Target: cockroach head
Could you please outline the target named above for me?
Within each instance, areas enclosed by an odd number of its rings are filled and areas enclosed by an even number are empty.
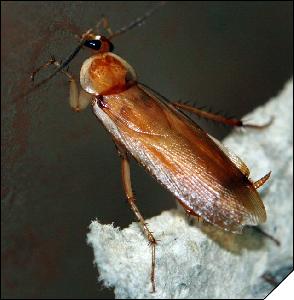
[[[82,37],[85,40],[84,45],[86,47],[93,50],[98,52],[99,53],[108,52],[112,52],[114,49],[114,47],[110,40],[104,36],[100,35],[95,35],[91,33],[87,33],[87,35]]]

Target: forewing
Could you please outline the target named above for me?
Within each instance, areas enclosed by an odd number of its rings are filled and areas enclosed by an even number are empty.
[[[108,96],[106,100],[109,104],[108,115],[116,125],[121,135],[121,141],[136,160],[160,182],[197,215],[201,216],[207,221],[222,228],[235,232],[239,232],[245,224],[255,225],[265,221],[266,217],[264,206],[256,191],[247,176],[249,172],[239,160],[234,163],[231,156],[231,160],[226,152],[197,125],[182,113],[173,108],[170,104],[151,91],[141,86],[136,86],[119,96]]]

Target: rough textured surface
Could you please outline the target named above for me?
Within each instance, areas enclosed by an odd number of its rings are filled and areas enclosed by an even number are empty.
[[[265,284],[261,277],[266,271],[275,275],[282,272],[293,264],[293,240],[292,233],[293,223],[292,219],[293,211],[293,136],[293,85],[291,80],[285,87],[281,94],[271,100],[263,107],[258,108],[244,119],[262,123],[272,116],[276,117],[274,123],[264,131],[249,130],[239,133],[235,132],[225,139],[224,143],[245,161],[251,170],[251,179],[256,180],[272,169],[272,175],[270,181],[260,191],[265,204],[268,215],[267,223],[262,226],[263,230],[278,238],[281,243],[280,248],[272,241],[266,238],[252,228],[245,228],[242,235],[236,235],[222,231],[208,224],[192,224],[181,210],[164,211],[160,216],[154,217],[147,221],[156,238],[160,240],[156,254],[156,294],[151,294],[150,272],[151,252],[147,242],[137,223],[132,223],[128,228],[121,230],[110,225],[103,225],[96,221],[91,222],[88,242],[94,249],[95,262],[100,273],[99,280],[103,281],[105,286],[114,287],[116,298],[257,298],[265,296],[272,288],[270,284]]]

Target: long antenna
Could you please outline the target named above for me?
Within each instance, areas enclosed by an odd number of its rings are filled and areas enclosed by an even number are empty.
[[[79,52],[83,46],[86,40],[82,38],[79,45],[74,50],[53,73],[33,86],[23,93],[22,92],[21,96],[25,96],[32,92],[32,91],[36,89],[47,82],[66,67]],[[153,7],[140,17],[137,18],[133,21],[127,25],[121,28],[109,36],[108,39],[111,39],[124,33],[134,28],[142,25],[146,19],[150,17],[154,12],[162,6],[166,4],[166,1],[160,1]],[[88,33],[92,32],[92,29],[89,29],[86,34],[82,35],[86,37]]]
[[[66,59],[53,73],[46,78],[41,81],[35,85],[34,86],[33,88],[36,88],[45,83],[55,76],[58,72],[62,71],[70,62],[79,52],[83,45],[84,45],[85,41],[83,39],[78,46],[75,49]]]
[[[42,80],[25,91],[20,93],[17,97],[24,97],[26,96],[47,82],[51,79],[59,72],[63,70],[78,53],[83,46],[85,42],[85,40],[82,40],[78,46],[75,49],[65,60],[59,67],[57,67],[55,71],[46,78]],[[32,78],[32,75],[31,76]]]
[[[153,7],[149,10],[143,15],[137,18],[127,25],[121,28],[109,36],[108,39],[111,39],[128,31],[134,28],[142,25],[145,21],[148,18],[158,9],[162,6],[166,4],[166,1],[160,1]]]

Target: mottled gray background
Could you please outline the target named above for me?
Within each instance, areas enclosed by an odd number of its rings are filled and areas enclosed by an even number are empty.
[[[2,2],[1,3],[1,70],[2,144],[1,161],[2,177],[1,192],[2,239],[1,259],[2,263],[1,276],[2,298],[113,298],[113,291],[104,289],[97,284],[97,272],[92,265],[93,255],[85,240],[90,221],[97,217],[100,221],[126,227],[134,218],[125,201],[120,182],[120,163],[110,137],[93,116],[90,110],[77,114],[72,112],[67,104],[68,90],[66,79],[60,75],[27,97],[19,97],[20,92],[28,88],[29,72],[54,54],[58,60],[63,58],[76,46],[76,39],[66,30],[56,30],[62,28],[76,28],[80,33],[94,25],[102,13],[110,17],[111,26],[116,29],[126,24],[153,6],[155,2]],[[240,117],[278,92],[293,72],[293,2],[191,2],[177,1],[164,6],[143,25],[114,40],[117,53],[123,57],[137,70],[140,80],[170,99],[190,100],[200,106],[205,106]],[[133,183],[138,199],[138,204],[146,218],[158,214],[163,210],[176,206],[173,197],[133,163]],[[230,129],[202,121],[202,126],[219,138],[224,137]],[[78,75],[80,65],[89,52],[85,49],[71,65],[70,70]]]

